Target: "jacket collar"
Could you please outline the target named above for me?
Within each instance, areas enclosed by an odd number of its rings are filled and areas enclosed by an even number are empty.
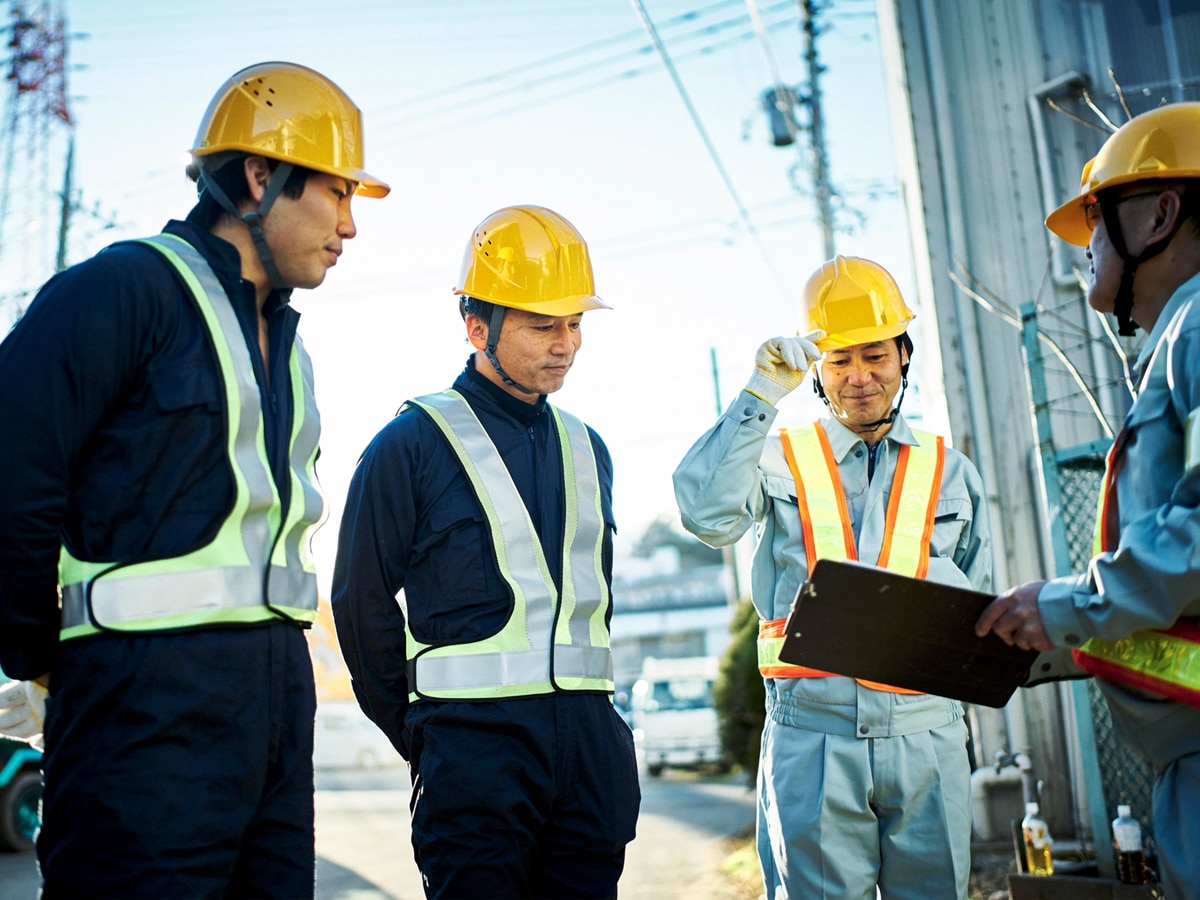
[[[827,416],[822,420],[834,457],[840,465],[853,450],[861,445],[865,447],[866,443],[859,435],[837,419]],[[883,439],[885,441],[890,440],[898,444],[918,445],[918,443],[902,414],[898,414],[891,427]]]
[[[461,392],[495,412],[501,413],[515,420],[525,427],[532,427],[548,406],[546,395],[539,395],[535,403],[530,404],[511,395],[477,371],[475,367],[475,356],[471,355],[468,359],[464,370],[456,381],[454,387]]]

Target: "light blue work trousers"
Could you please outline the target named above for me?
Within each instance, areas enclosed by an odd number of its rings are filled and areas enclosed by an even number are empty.
[[[812,731],[768,719],[764,731],[759,773],[757,847],[768,900],[791,898],[874,899],[877,885],[882,898],[966,898],[970,868],[970,776],[965,723],[959,719],[936,728],[898,736],[866,738]]]

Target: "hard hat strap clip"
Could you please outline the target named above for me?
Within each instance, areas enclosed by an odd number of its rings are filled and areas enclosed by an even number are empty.
[[[506,308],[498,304],[492,304],[492,310],[489,318],[487,342],[484,349],[485,355],[505,384],[527,394],[533,395],[538,392],[529,389],[513,380],[505,371],[501,365],[495,353],[499,339]]]

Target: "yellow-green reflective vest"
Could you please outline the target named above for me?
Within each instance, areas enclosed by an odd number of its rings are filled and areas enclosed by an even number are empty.
[[[944,465],[944,440],[939,435],[913,430],[920,444],[916,446],[900,445],[892,483],[881,550],[875,565],[895,573],[918,578],[925,578]],[[857,560],[857,549],[836,459],[822,425],[816,423],[783,429],[780,434],[785,455],[794,479],[809,571],[819,559]],[[757,645],[760,674],[773,678],[828,677],[828,672],[783,662],[778,656],[784,641],[786,618],[761,622]],[[897,693],[917,692],[859,679],[861,684],[873,689]]]
[[[512,615],[497,634],[467,643],[434,646],[417,641],[406,621],[407,655],[410,699],[492,699],[549,694],[558,691],[613,691],[613,678],[607,615],[612,600],[601,562],[605,529],[602,513],[599,475],[587,427],[575,417],[548,405],[559,438],[566,500],[561,590],[555,588],[540,541],[523,500],[494,444],[464,398],[453,389],[409,401],[429,415],[451,445],[483,508],[492,536],[499,570],[513,597]]]
[[[314,471],[320,427],[314,396],[311,362],[297,336],[289,360],[293,415],[289,440],[290,478],[288,507],[284,509],[266,455],[260,394],[243,332],[229,298],[202,255],[181,238],[165,234],[141,241],[161,253],[185,281],[208,329],[224,385],[224,405],[228,421],[226,451],[236,487],[233,507],[208,545],[176,557],[134,563],[78,560],[64,547],[61,552],[62,640],[108,631],[141,632],[230,623],[247,623],[282,618],[311,623],[317,615],[317,584],[308,538],[324,516],[324,502]]]
[[[1200,625],[1193,620],[1180,619],[1169,628],[1141,630],[1117,641],[1093,637],[1071,652],[1076,665],[1093,676],[1128,685],[1180,702],[1200,707]],[[1126,432],[1121,430],[1106,457],[1093,545],[1094,555],[1115,550],[1119,542],[1119,524],[1116,503],[1116,475],[1117,459],[1124,446]],[[1200,411],[1192,411],[1185,423],[1185,450],[1184,473],[1200,463]]]

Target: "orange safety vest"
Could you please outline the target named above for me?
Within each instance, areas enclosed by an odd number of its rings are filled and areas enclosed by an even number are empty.
[[[1090,674],[1113,682],[1130,685],[1188,705],[1200,707],[1200,625],[1193,620],[1180,620],[1168,629],[1141,630],[1116,641],[1093,637],[1071,652],[1077,666]],[[1116,499],[1116,461],[1124,443],[1120,434],[1107,455],[1093,545],[1094,554],[1115,550],[1119,542],[1119,524]]]
[[[840,476],[829,440],[820,423],[783,429],[780,436],[787,461],[793,475],[809,570],[810,574],[818,559],[857,561],[857,551]],[[929,551],[944,466],[945,449],[943,437],[923,432],[913,432],[925,442],[920,446],[901,445],[893,479],[882,545],[876,565],[902,575],[924,579],[928,571]],[[830,677],[833,673],[783,662],[778,658],[785,636],[786,618],[761,622],[757,646],[760,674],[773,678]],[[918,692],[857,678],[860,684],[872,689],[896,693],[914,694]]]

